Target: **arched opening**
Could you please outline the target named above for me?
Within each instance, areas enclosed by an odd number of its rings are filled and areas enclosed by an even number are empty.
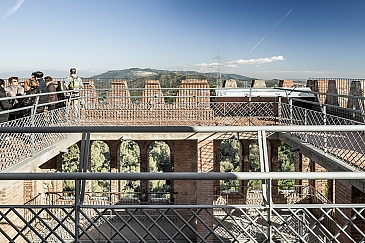
[[[170,157],[171,153],[170,148],[164,141],[154,141],[150,146],[148,151],[149,166],[150,172],[156,173],[169,172],[171,171],[171,164]],[[150,192],[150,199],[149,197],[150,202],[161,203],[167,200],[170,201],[171,197],[170,195],[171,191],[171,180],[149,180]]]
[[[68,152],[62,154],[62,172],[77,172],[78,170],[80,158],[80,152],[79,147],[76,145],[78,144],[74,144],[68,148]],[[75,191],[75,181],[73,180],[63,180],[62,183],[62,187],[64,192],[68,192],[70,193]]]
[[[241,170],[240,166],[242,158],[241,156],[242,152],[242,148],[240,143],[238,139],[229,138],[231,139],[226,139],[221,142],[220,147],[220,172],[240,172]],[[240,180],[220,180],[220,189],[221,193],[225,193],[240,192]]]
[[[290,151],[290,146],[280,141],[278,149],[278,172],[294,172],[294,153]],[[250,150],[249,159],[250,163],[249,170],[251,172],[261,172],[260,159],[260,153],[258,144],[258,140],[252,140],[250,146]],[[290,190],[294,189],[294,180],[278,180],[278,190]],[[262,190],[262,180],[249,180],[249,190]]]
[[[249,171],[252,172],[260,172],[261,167],[260,164],[260,152],[258,142],[258,140],[252,140],[249,147]],[[262,190],[262,181],[260,180],[249,180],[249,190]]]
[[[94,172],[109,172],[110,170],[110,153],[108,145],[105,142],[101,141],[94,141],[91,146],[91,171]],[[91,185],[91,191],[94,192],[109,192],[110,190],[110,180],[92,180]]]
[[[294,167],[295,159],[295,153],[291,151],[291,147],[288,145],[282,142],[280,142],[278,150],[278,171],[281,172],[294,172],[295,170],[295,165]],[[281,190],[294,190],[295,188],[294,189],[295,180],[283,179],[282,180],[278,180],[278,189]]]
[[[121,143],[120,148],[120,166],[119,170],[121,173],[134,172],[140,172],[140,149],[137,143],[130,140],[126,140]],[[122,180],[119,182],[120,194],[120,199],[129,202],[134,201],[138,201],[139,196],[137,195],[140,191],[140,180]]]

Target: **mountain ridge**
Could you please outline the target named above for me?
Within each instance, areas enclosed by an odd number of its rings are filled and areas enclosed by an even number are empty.
[[[150,79],[159,80],[161,87],[178,87],[181,81],[182,80],[191,78],[192,79],[206,79],[212,88],[213,87],[217,86],[217,80],[219,80],[219,73],[215,72],[211,73],[203,73],[195,71],[173,71],[156,69],[148,68],[128,68],[130,69],[116,70],[110,70],[101,74],[91,76],[90,79],[119,79],[126,80],[129,86],[138,87],[143,87],[145,80]],[[246,85],[248,80],[249,81],[253,80],[254,78],[241,75],[237,74],[225,74],[221,73],[220,75],[223,83],[225,80],[232,79],[236,80],[238,86]]]

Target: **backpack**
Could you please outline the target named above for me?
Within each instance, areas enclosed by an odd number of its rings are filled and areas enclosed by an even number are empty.
[[[82,81],[78,76],[76,77],[71,77],[71,81],[69,85],[69,89],[72,90],[76,89],[76,90],[81,88],[82,86]]]

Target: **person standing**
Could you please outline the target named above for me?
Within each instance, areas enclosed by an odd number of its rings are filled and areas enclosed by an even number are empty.
[[[39,86],[38,80],[34,79],[30,79],[30,81],[29,85],[30,89],[26,91],[26,95],[28,95],[41,94],[42,92]],[[36,96],[33,96],[29,97],[25,97],[23,101],[23,106],[26,107],[34,105],[36,102]],[[37,110],[36,108],[36,113],[39,113],[44,111],[44,107],[38,105],[43,103],[43,99],[39,98],[38,103]],[[30,116],[31,114],[31,109],[29,109],[25,111],[24,116]]]
[[[53,93],[56,92],[56,86],[54,85],[52,77],[48,76],[47,76],[43,79],[45,79],[47,87],[47,92],[52,94],[48,94],[48,102],[53,102],[58,101],[58,99],[57,94]],[[48,106],[48,110],[54,110],[56,108],[56,104],[49,104]]]
[[[64,83],[64,88],[66,88],[68,90],[72,90],[72,98],[73,98],[75,102],[72,103],[77,104],[77,100],[75,98],[80,96],[80,91],[83,87],[82,79],[76,74],[76,69],[71,67],[69,76],[67,77]]]
[[[46,82],[43,77],[44,76],[43,72],[39,71],[37,71],[32,73],[32,77],[34,77],[38,83],[41,91],[41,93],[47,93],[47,86]],[[43,95],[42,97],[43,103],[48,103],[48,97],[47,95]]]
[[[19,96],[23,96],[24,94],[24,87],[19,84],[18,77],[10,77],[8,80],[9,84],[5,89],[7,93],[9,93],[11,97]],[[17,102],[17,100],[15,98],[14,103],[15,103],[14,106]]]
[[[5,88],[5,90],[9,96],[15,97],[18,96],[24,96],[25,92],[23,86],[19,84],[19,82],[18,77],[13,77],[15,76],[11,77],[8,80],[9,85]],[[10,101],[12,105],[12,108],[15,109],[21,107],[23,98],[16,98],[18,99],[13,99]],[[21,111],[17,111],[15,112],[11,112],[8,117],[8,120],[13,120],[18,118],[22,116],[22,112]]]
[[[0,111],[3,111],[11,109],[12,107],[11,102],[10,104],[9,100],[1,100],[0,103]],[[5,88],[5,81],[2,79],[0,79],[0,98],[4,98],[8,96],[6,91]],[[9,113],[4,113],[6,114],[0,114],[0,123],[8,121]]]

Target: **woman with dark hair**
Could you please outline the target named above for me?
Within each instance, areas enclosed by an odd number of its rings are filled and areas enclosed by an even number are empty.
[[[53,93],[48,95],[48,102],[53,102],[58,101],[58,99],[57,94],[54,94],[55,91],[56,93],[56,86],[54,85],[52,77],[48,76],[47,76],[43,79],[45,79],[47,86],[47,92],[49,93]],[[57,104],[51,104],[49,105],[48,106],[48,110],[52,110],[55,109],[56,105]]]
[[[39,84],[37,80],[35,79],[30,79],[29,82],[29,90],[26,91],[26,95],[28,95],[41,94],[42,92],[40,88],[39,89]],[[37,96],[33,96],[29,97],[25,97],[23,101],[23,107],[30,106],[34,105],[36,101]],[[37,106],[36,114],[37,113],[43,112],[44,108],[43,106]],[[31,109],[29,109],[25,111],[24,116],[29,116],[31,113]],[[40,96],[38,100],[38,104],[42,104],[43,102],[43,100],[41,96]]]
[[[10,104],[9,100],[1,100],[0,103],[0,112],[6,110],[11,109],[12,107],[11,102]],[[0,79],[0,98],[8,97],[7,96],[7,92],[5,90],[5,81],[2,79]],[[4,122],[8,121],[9,113],[4,113],[6,114],[0,114],[0,122]]]
[[[13,76],[8,79],[8,82],[9,84],[5,89],[8,95],[15,97],[18,96],[24,96],[25,93],[24,88],[22,85],[20,85],[18,78]],[[20,108],[22,104],[22,98],[17,98],[12,100],[11,101],[13,107],[13,109]],[[9,115],[8,120],[14,120],[20,117],[22,117],[22,113],[21,111],[17,111],[15,112],[11,112]]]

